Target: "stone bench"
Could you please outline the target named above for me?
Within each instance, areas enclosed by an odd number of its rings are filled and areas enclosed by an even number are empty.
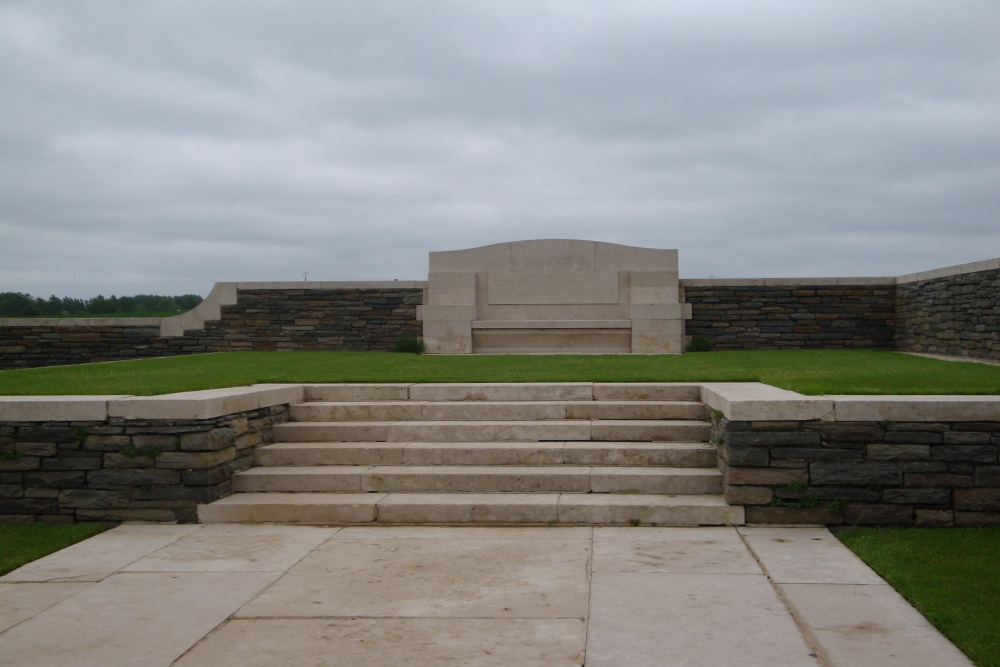
[[[680,303],[676,250],[640,248],[600,242],[569,240],[543,240],[506,243],[465,250],[430,253],[430,272],[423,306],[419,309],[428,353],[681,353],[683,344],[683,325],[690,309]]]

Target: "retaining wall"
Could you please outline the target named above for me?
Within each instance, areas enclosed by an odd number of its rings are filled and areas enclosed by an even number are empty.
[[[186,393],[147,398],[127,397],[4,397],[0,405],[0,521],[42,522],[117,521],[195,522],[197,504],[211,502],[231,493],[231,475],[253,465],[253,447],[271,442],[271,425],[288,421],[288,403],[302,401],[303,391],[299,386],[259,385],[254,387]]]
[[[200,353],[252,350],[391,350],[397,337],[421,335],[421,325],[416,319],[416,307],[422,303],[422,283],[390,282],[356,283],[220,283],[202,306],[174,318],[80,319],[0,319],[0,369],[71,364]]]
[[[1000,259],[899,277],[897,281],[897,314],[896,347],[905,351],[1000,360]]]
[[[830,348],[893,348],[895,332],[895,285],[892,278],[856,279],[830,279],[693,280],[680,281],[685,293],[684,301],[692,307],[692,318],[686,322],[686,335],[707,337],[718,350]]]
[[[713,416],[713,443],[718,446],[727,502],[745,506],[747,523],[951,526],[1000,525],[1000,397],[938,396],[881,396],[805,397],[763,384],[704,385],[702,394]]]

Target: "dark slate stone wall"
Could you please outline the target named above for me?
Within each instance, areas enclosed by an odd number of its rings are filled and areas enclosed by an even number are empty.
[[[422,303],[422,289],[346,289],[290,289],[239,290],[237,304],[222,307],[222,320],[207,322],[204,332],[198,332],[198,339],[212,351],[263,350],[392,350],[397,338],[403,336],[422,337],[422,324],[416,320],[416,307]]]
[[[0,369],[47,366],[225,351],[254,350],[391,350],[397,337],[422,335],[422,326],[416,319],[416,306],[422,303],[422,290],[411,288],[389,289],[290,289],[240,290],[236,305],[223,306],[220,320],[206,322],[204,330],[192,330],[179,337],[159,337],[159,326],[100,326],[4,325],[0,319]]]
[[[203,420],[139,420],[111,419],[99,422],[0,422],[0,522],[150,521],[171,522],[195,522],[197,504],[210,502],[230,494],[232,473],[252,466],[254,447],[272,442],[271,425],[288,421],[288,407],[283,405]]]
[[[905,351],[1000,360],[1000,268],[900,284],[897,288],[897,316],[896,347]]]
[[[715,412],[713,416],[713,441],[719,449],[727,502],[747,506],[747,521],[765,523],[813,523],[861,525],[970,526],[1000,525],[1000,422],[851,422],[797,421],[765,422],[728,421]]]
[[[857,285],[813,285],[805,283],[798,285],[776,286],[733,286],[729,285],[685,286],[685,300],[692,305],[692,319],[686,322],[686,335],[707,337],[717,350],[832,348],[893,348],[895,321],[895,284]]]

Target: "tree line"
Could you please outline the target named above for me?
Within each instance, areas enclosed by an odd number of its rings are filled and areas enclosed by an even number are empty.
[[[185,312],[195,307],[203,300],[201,296],[191,294],[176,296],[146,295],[104,297],[102,294],[89,299],[51,296],[45,299],[18,292],[0,292],[0,317],[62,316],[75,315],[85,316],[118,313],[125,314],[140,313],[176,313]]]

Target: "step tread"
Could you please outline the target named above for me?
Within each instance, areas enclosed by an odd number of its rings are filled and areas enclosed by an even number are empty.
[[[667,425],[689,426],[700,425],[710,425],[710,421],[685,419],[626,419],[622,420],[594,419],[544,419],[542,420],[399,420],[287,422],[283,424],[277,424],[272,428],[279,428],[287,426],[304,427],[352,426],[375,427],[404,424],[408,427],[415,426],[459,426],[466,427],[471,425],[494,426],[513,426],[536,425],[551,427],[562,425],[587,425],[595,422],[604,425],[662,426]]]
[[[333,475],[360,474],[370,471],[382,474],[429,475],[511,475],[516,474],[533,475],[559,475],[563,474],[588,475],[595,471],[605,475],[647,475],[722,476],[717,468],[700,468],[657,466],[608,466],[562,465],[535,466],[529,465],[394,465],[364,464],[358,465],[278,466],[259,466],[235,473],[235,476],[287,475]]]
[[[482,441],[460,442],[435,442],[431,441],[391,442],[376,441],[328,442],[282,442],[259,446],[256,450],[323,449],[355,449],[360,448],[401,449],[413,446],[450,449],[487,448],[556,448],[565,446],[582,447],[598,449],[644,448],[651,449],[698,449],[715,450],[714,446],[707,442],[689,441],[661,442],[631,441],[576,441],[568,440],[535,442],[529,441]]]
[[[539,505],[559,501],[578,503],[583,502],[611,505],[650,505],[673,506],[729,507],[722,495],[714,494],[688,495],[576,493],[561,492],[545,493],[416,493],[394,492],[344,493],[314,492],[249,492],[234,494],[215,501],[209,505],[235,505],[276,504],[286,505],[305,504],[340,505],[344,504],[415,503],[445,502],[451,504],[460,503],[498,505],[513,504],[532,504]]]

